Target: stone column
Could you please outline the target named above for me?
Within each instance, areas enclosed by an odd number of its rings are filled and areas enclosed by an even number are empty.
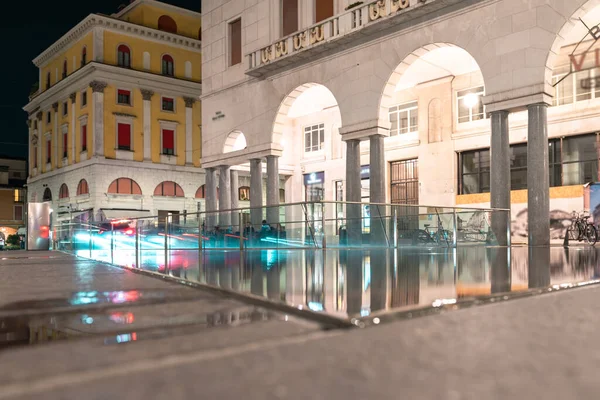
[[[279,157],[271,155],[266,157],[267,161],[267,207],[267,221],[269,225],[276,226],[279,224],[279,171],[278,163]]]
[[[152,90],[145,89],[141,89],[141,92],[143,100],[143,132],[144,154],[144,161],[151,161],[152,157],[151,146],[152,119],[151,114],[151,100],[154,94]]]
[[[73,93],[70,95],[71,105],[71,150],[70,155],[71,153],[70,162],[71,164],[75,164],[76,160],[76,151],[77,153],[76,143],[77,129],[75,116],[76,110],[76,101],[77,93]]]
[[[205,171],[206,175],[205,190],[205,204],[207,213],[206,216],[206,230],[212,230],[216,224],[216,215],[214,212],[217,208],[217,193],[216,176],[216,172],[215,168],[206,168]]]
[[[250,190],[250,207],[252,207],[251,212],[251,222],[255,230],[260,228],[262,221],[263,212],[262,207],[263,207],[262,198],[263,194],[262,171],[262,159],[250,159],[250,177],[251,181]]]
[[[360,158],[360,140],[354,139],[346,141],[346,201],[360,203],[361,199]],[[348,244],[352,246],[360,246],[362,242],[361,211],[361,204],[347,204],[346,209]]]
[[[549,176],[548,141],[547,112],[547,105],[539,103],[528,106],[527,180],[528,192],[528,226],[529,246],[548,246],[550,243],[549,226]]]
[[[384,136],[380,135],[374,135],[370,137],[370,202],[384,204],[385,202],[385,186],[386,182],[385,175],[385,163]],[[386,215],[386,210],[384,206],[371,205],[370,209],[371,213],[371,239],[370,243],[374,245],[387,245],[385,233],[385,222],[383,219]]]
[[[58,121],[58,102],[51,104],[54,111],[53,124],[52,139],[52,161],[54,165],[53,169],[57,169],[59,166],[59,156],[58,152],[59,146],[60,140],[59,142]]]
[[[225,210],[231,210],[231,195],[230,172],[230,167],[226,165],[218,167],[220,171],[219,178],[219,226],[223,229],[227,229],[231,224],[231,213]]]
[[[93,122],[93,134],[94,142],[93,140],[94,155],[102,157],[104,156],[104,115],[103,92],[107,85],[107,82],[97,81],[93,81],[89,83],[92,90],[93,96],[92,100],[93,104],[92,108]]]
[[[193,106],[195,102],[195,99],[191,97],[184,97],[185,104],[186,108],[185,141],[186,145],[186,155],[185,159],[186,164],[193,164],[193,146],[192,142],[193,130]]]
[[[491,113],[491,171],[490,175],[491,187],[491,208],[499,208],[510,209],[511,204],[510,193],[511,188],[509,132],[508,120],[509,112],[505,111],[497,111]],[[509,232],[510,212],[493,212],[491,218],[492,230],[496,237],[500,246],[506,246],[509,242],[508,238]]]
[[[43,147],[45,146],[42,126],[43,122],[43,112],[39,111],[36,115],[38,122],[38,139],[37,144],[38,160],[38,174],[41,174],[43,170],[42,165],[46,165],[45,159],[43,159]]]
[[[231,196],[231,208],[235,209],[239,208],[239,175],[237,170],[230,169],[230,174]],[[236,211],[231,214],[231,222],[233,231],[236,232],[239,228],[240,221],[239,220],[239,213]]]

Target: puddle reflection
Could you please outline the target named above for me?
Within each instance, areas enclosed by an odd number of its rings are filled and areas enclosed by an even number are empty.
[[[514,247],[510,248],[460,247],[455,249],[348,250],[253,250],[244,252],[234,251],[172,251],[169,255],[167,274],[192,281],[261,296],[295,306],[346,318],[370,315],[375,312],[396,309],[400,310],[433,305],[443,301],[454,301],[475,296],[512,292],[595,279],[600,276],[598,265],[599,251],[591,247],[567,249]],[[165,273],[165,253],[145,251],[141,260],[142,268]],[[115,258],[127,260],[125,253]],[[131,266],[135,265],[124,261],[122,265]]]

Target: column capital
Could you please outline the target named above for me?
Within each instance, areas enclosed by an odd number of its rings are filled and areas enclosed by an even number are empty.
[[[36,114],[36,118],[40,120],[42,120],[43,116],[43,113],[44,112],[40,111]]]
[[[534,103],[527,105],[527,108],[528,110],[535,107],[544,107],[548,108],[549,106],[550,105],[544,102],[536,102],[538,103]]]
[[[72,103],[75,103],[76,99],[76,95],[77,95],[75,91],[73,94],[72,92],[69,96]]]
[[[109,85],[107,83],[102,81],[98,81],[94,80],[95,81],[90,82],[89,86],[92,88],[92,92],[94,93],[98,92],[99,93],[103,93],[105,88]]]
[[[54,112],[58,112],[58,102],[56,102],[52,104],[52,109],[53,107]]]
[[[155,92],[149,89],[140,89],[143,99],[143,100],[148,101],[153,97],[154,93]]]
[[[487,114],[491,115],[506,115],[510,114],[510,111],[506,110],[495,110],[497,111],[492,111]]]
[[[195,98],[191,97],[184,96],[183,98],[185,103],[186,108],[192,108],[196,100]]]

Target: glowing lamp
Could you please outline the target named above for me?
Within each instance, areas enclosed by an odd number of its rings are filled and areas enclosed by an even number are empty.
[[[464,104],[470,109],[471,109],[476,106],[479,102],[479,97],[478,95],[473,93],[468,93],[464,98]]]

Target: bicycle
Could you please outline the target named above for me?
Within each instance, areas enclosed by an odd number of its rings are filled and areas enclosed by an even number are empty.
[[[590,215],[585,212],[579,214],[574,211],[572,214],[573,215],[571,227],[570,226],[566,234],[571,234],[571,239],[581,242],[585,239],[589,245],[595,245],[598,239],[598,232],[596,228],[593,223],[589,222]]]

